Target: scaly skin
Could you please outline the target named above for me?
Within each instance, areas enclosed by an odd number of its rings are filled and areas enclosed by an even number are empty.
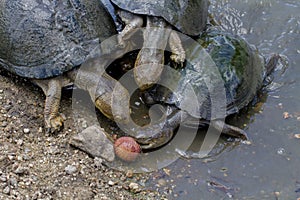
[[[130,96],[126,88],[125,88],[116,80],[106,73],[104,69],[109,60],[103,56],[98,58],[92,59],[87,62],[77,71],[75,70],[68,72],[67,76],[80,88],[88,91],[92,100],[97,108],[108,118],[117,122],[126,133],[140,143],[143,149],[154,148],[161,146],[170,140],[173,135],[173,131],[182,120],[181,115],[173,115],[167,116],[164,120],[148,125],[141,127],[135,124],[132,120],[130,114],[130,108],[129,104]]]
[[[62,87],[73,81],[63,74],[77,67],[90,57],[94,55],[94,50],[98,48],[100,43],[102,44],[105,38],[111,37],[117,33],[114,21],[104,4],[97,0],[46,1],[34,0],[19,1],[1,0],[0,7],[0,22],[1,26],[0,35],[0,68],[22,77],[31,79],[35,83],[43,89],[46,97],[44,113],[45,128],[50,132],[54,132],[60,130],[63,125],[64,117],[59,112],[59,107]]]
[[[125,128],[126,134],[134,138],[140,144],[143,149],[157,148],[167,143],[172,138],[174,133],[173,130],[177,128],[180,124],[187,119],[188,114],[184,111],[180,110],[173,106],[167,106],[169,115],[159,122],[141,127],[137,126],[131,119],[129,102],[130,98],[128,91],[112,77],[105,72],[105,67],[110,60],[103,56],[98,58],[92,59],[87,62],[78,70],[69,71],[66,75],[44,80],[32,80],[42,88],[46,96],[44,115],[47,132],[54,132],[60,130],[63,124],[64,117],[59,112],[59,107],[62,87],[73,82],[80,88],[89,92],[91,98],[97,108],[108,118],[115,121]],[[215,128],[229,135],[246,139],[248,138],[245,132],[238,128],[216,121],[211,123]],[[113,97],[117,98],[117,101],[114,101]],[[201,122],[205,124],[209,122]],[[194,124],[198,125],[198,122]]]
[[[106,73],[105,68],[110,63],[112,58],[118,58],[122,56],[127,52],[125,47],[106,56],[103,55],[97,58],[91,59],[81,65],[80,69],[75,69],[68,72],[61,76],[47,79],[43,79],[31,80],[43,89],[46,97],[44,115],[45,127],[48,132],[52,132],[59,131],[63,125],[64,117],[59,112],[59,108],[62,88],[68,84],[73,83],[78,87],[89,92],[90,97],[95,104],[96,108],[100,110],[106,117],[117,122],[129,136],[133,137],[136,141],[140,143],[142,148],[146,149],[159,147],[168,142],[173,137],[173,131],[183,119],[181,114],[177,113],[177,109],[168,116],[159,122],[141,127],[135,124],[132,120],[130,114],[130,108],[129,104],[130,96],[127,90],[112,77]],[[141,56],[142,59],[145,56]]]
[[[90,97],[95,104],[96,108],[100,110],[104,115],[110,119],[115,121],[125,128],[125,133],[137,140],[141,144],[142,148],[154,148],[162,145],[169,141],[172,137],[174,128],[170,121],[175,121],[179,123],[182,119],[178,116],[176,121],[173,116],[157,123],[153,127],[153,124],[139,128],[131,119],[129,102],[130,98],[128,91],[112,77],[105,72],[105,68],[110,62],[112,58],[117,58],[123,56],[127,50],[124,47],[119,51],[113,52],[106,56],[101,56],[90,60],[81,65],[80,69],[75,69],[68,72],[61,76],[47,79],[32,79],[32,81],[41,87],[46,96],[44,113],[45,127],[47,131],[52,133],[58,131],[62,128],[64,119],[63,115],[59,113],[59,109],[61,96],[62,87],[63,87],[73,82],[78,87],[89,92]]]
[[[59,113],[59,108],[60,104],[62,87],[70,83],[70,80],[66,77],[62,76],[58,76],[60,77],[56,77],[47,79],[35,79],[31,81],[35,83],[40,87],[41,87],[46,97],[44,111],[44,116],[45,128],[47,132],[51,132],[52,133],[56,131],[59,131],[63,125],[64,117],[63,115]]]
[[[147,21],[145,29],[143,33],[144,42],[141,50],[140,50],[135,63],[134,72],[134,76],[137,84],[141,90],[145,90],[149,88],[159,80],[163,70],[164,60],[164,51],[168,43],[172,51],[171,60],[180,65],[178,66],[182,66],[185,59],[185,52],[182,46],[181,41],[179,37],[176,32],[172,30],[165,20],[161,17],[147,16]],[[143,22],[142,17],[123,10],[119,10],[120,15],[123,21],[126,25],[122,32],[119,33],[118,41],[120,46],[124,46],[124,41],[129,39],[129,38],[136,30],[142,26]]]

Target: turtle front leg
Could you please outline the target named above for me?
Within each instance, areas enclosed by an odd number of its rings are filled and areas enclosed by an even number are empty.
[[[173,31],[170,34],[169,41],[169,45],[172,53],[171,58],[172,61],[178,64],[179,64],[180,67],[183,67],[183,64],[185,60],[186,56],[185,51],[182,44],[181,40],[177,32]]]
[[[120,32],[117,38],[118,38],[118,42],[119,46],[123,47],[125,46],[125,42],[123,41],[127,40],[135,33],[136,29],[142,27],[143,23],[143,19],[142,17],[131,13],[123,10],[119,10],[118,13],[125,25],[124,29]]]
[[[34,84],[35,83],[40,87],[41,87],[46,96],[44,111],[44,118],[46,131],[52,133],[56,131],[59,131],[63,125],[63,122],[65,118],[62,114],[59,113],[59,108],[60,104],[62,87],[65,85],[65,81],[67,81],[62,77],[57,77],[49,79],[33,80]]]
[[[143,38],[144,40],[142,49],[140,50],[135,63],[134,70],[134,77],[137,84],[140,90],[145,90],[149,88],[159,81],[164,68],[164,52],[169,40],[169,37],[172,30],[167,27],[167,23],[163,18],[157,17],[147,17],[147,24],[145,29],[143,33]]]

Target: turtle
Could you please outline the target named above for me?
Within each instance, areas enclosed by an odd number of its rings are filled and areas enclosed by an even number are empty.
[[[168,116],[165,121],[161,123],[161,131],[157,131],[156,129],[136,135],[137,141],[141,138],[145,145],[143,147],[147,149],[160,147],[170,141],[174,134],[174,131],[181,123],[188,127],[201,127],[209,125],[226,135],[244,140],[248,140],[249,138],[246,132],[242,129],[226,123],[224,118],[237,113],[255,99],[259,91],[270,82],[268,78],[271,73],[277,65],[280,55],[274,54],[267,59],[263,57],[253,45],[251,45],[240,36],[225,32],[215,27],[210,27],[200,36],[196,38],[196,42],[201,45],[191,45],[186,52],[190,55],[190,59],[185,68],[181,69],[177,69],[179,76],[175,76],[168,74],[162,74],[164,81],[175,84],[174,90],[161,86],[167,84],[160,82],[143,93],[143,101],[150,106],[154,104],[161,104],[167,106],[167,110]],[[203,56],[202,51],[203,48],[210,56],[216,67],[217,71],[214,71],[212,65],[208,62],[199,63],[199,57]],[[191,102],[192,90],[194,91],[195,98]],[[219,73],[221,78],[221,82],[218,81],[217,73]],[[223,88],[223,96],[220,88]]]
[[[94,50],[99,48],[100,42],[109,37],[116,34],[115,24],[107,10],[99,0],[78,0],[56,1],[23,0],[19,1],[2,0],[0,7],[0,36],[1,40],[0,49],[0,68],[22,77],[27,78],[40,87],[41,87],[46,96],[44,111],[44,115],[45,127],[48,132],[54,132],[62,129],[64,117],[59,112],[59,107],[62,87],[72,83],[76,77],[77,67],[90,58],[102,52]],[[92,89],[96,87],[100,81],[103,87],[99,87],[98,94],[105,90],[106,85],[115,84],[116,80],[103,72],[103,76],[98,77],[94,75],[94,71],[97,70],[97,65],[94,69],[86,70],[83,78],[92,86],[86,87],[87,84],[77,86],[89,91],[98,108],[105,110],[102,105],[97,105]],[[115,40],[115,44],[110,45],[116,46],[117,40]]]
[[[168,43],[172,53],[171,58],[180,67],[184,66],[185,56],[185,51],[182,45],[180,37],[175,30],[177,30],[184,34],[191,36],[198,36],[205,29],[208,13],[208,8],[209,4],[208,0],[173,1],[171,0],[120,0],[111,0],[112,3],[116,8],[117,13],[125,24],[124,28],[119,34],[118,40],[120,46],[124,46],[124,40],[129,40],[131,35],[137,30],[145,24],[145,29],[143,32],[143,45],[139,52],[135,63],[134,72],[134,76],[137,84],[141,90],[145,90],[149,88],[158,81],[163,70],[164,60],[164,51]]]

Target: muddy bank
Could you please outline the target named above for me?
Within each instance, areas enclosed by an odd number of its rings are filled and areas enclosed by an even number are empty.
[[[78,132],[74,129],[74,121],[71,116],[71,96],[68,91],[64,91],[61,107],[60,111],[66,115],[66,119],[63,130],[57,134],[46,134],[43,128],[43,109],[45,96],[43,94],[42,90],[32,84],[28,81],[0,71],[0,185],[0,199],[160,199],[164,197],[164,194],[158,192],[159,188],[148,183],[155,183],[162,176],[161,172],[155,172],[151,174],[133,175],[131,173],[121,172],[110,169],[99,159],[93,159],[85,153],[74,148],[69,145],[69,139]]]

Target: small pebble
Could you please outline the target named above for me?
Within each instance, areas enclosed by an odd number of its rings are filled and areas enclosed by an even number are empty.
[[[167,183],[165,179],[159,179],[158,181],[158,185],[161,186],[165,186]]]
[[[129,185],[130,190],[135,191],[133,192],[138,192],[139,190],[139,185],[137,183],[131,182]]]
[[[20,175],[25,173],[26,169],[23,167],[19,166],[14,172],[15,174],[19,174]]]
[[[76,172],[77,170],[77,168],[76,167],[72,165],[68,165],[65,169],[65,172],[68,174],[72,174]]]
[[[30,129],[29,128],[25,128],[24,127],[23,132],[26,134],[30,133]]]
[[[171,170],[166,168],[163,168],[163,170],[169,177],[170,175]]]
[[[43,131],[42,127],[39,127],[38,132],[38,133],[42,133]]]
[[[86,121],[83,121],[82,124],[82,128],[87,128],[88,126]]]
[[[284,155],[286,152],[284,148],[280,148],[277,150],[277,154],[282,155]]]
[[[15,158],[15,156],[11,155],[9,155],[7,156],[9,160],[14,160]]]
[[[7,180],[6,176],[5,175],[1,175],[3,176],[0,176],[0,181],[2,182],[6,182]]]
[[[132,170],[128,170],[126,173],[126,177],[131,178],[133,177],[133,171]]]
[[[9,194],[10,193],[10,189],[9,186],[6,186],[3,190],[4,195],[5,194]]]
[[[5,127],[9,124],[5,121],[3,121],[1,125],[3,127]]]
[[[11,177],[10,179],[9,177],[8,183],[9,181],[9,185],[16,187],[18,183],[17,179],[15,177]]]
[[[300,134],[294,134],[294,137],[298,139],[300,139]]]
[[[108,183],[108,185],[112,186],[116,184],[116,183],[110,180]]]
[[[100,167],[104,166],[103,165],[103,159],[99,158],[100,157],[95,157],[94,160],[94,165],[99,168]]]
[[[17,140],[17,143],[20,147],[23,143],[23,140],[22,139],[18,139],[20,140]]]
[[[286,119],[290,118],[291,117],[289,113],[288,112],[284,112],[283,114],[283,118]]]

